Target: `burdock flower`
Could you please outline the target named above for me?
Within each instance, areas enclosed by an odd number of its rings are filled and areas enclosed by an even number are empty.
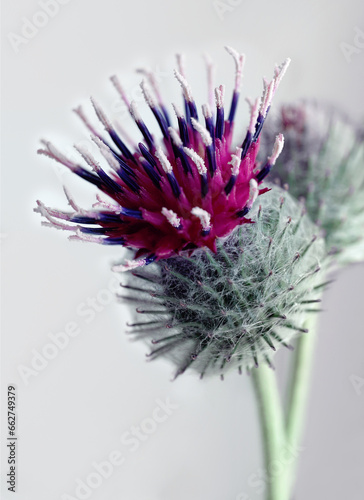
[[[71,238],[95,242],[107,245],[120,245],[136,251],[135,259],[118,266],[118,270],[126,270],[185,253],[192,253],[195,249],[206,247],[216,252],[216,241],[230,234],[236,226],[251,222],[247,215],[258,195],[268,191],[260,185],[276,161],[283,146],[283,135],[278,135],[275,140],[272,153],[260,167],[256,161],[259,145],[259,137],[273,97],[289,63],[288,59],[280,66],[275,68],[273,79],[269,82],[265,80],[262,97],[251,104],[249,125],[244,139],[238,147],[231,146],[235,115],[240,93],[244,56],[228,46],[228,52],[234,60],[236,69],[235,84],[229,113],[225,117],[225,89],[222,84],[213,90],[211,67],[209,67],[209,94],[215,97],[215,110],[207,103],[198,111],[180,56],[175,76],[183,89],[184,112],[174,104],[178,127],[174,128],[152,73],[145,72],[146,78],[141,84],[144,97],[159,125],[162,137],[158,139],[152,135],[139,113],[135,102],[130,103],[117,78],[110,78],[127,106],[144,139],[135,149],[125,141],[96,101],[92,99],[94,110],[106,133],[100,135],[79,107],[76,111],[90,131],[102,157],[103,165],[84,148],[75,146],[85,164],[70,160],[47,141],[43,141],[44,148],[38,152],[59,162],[95,186],[112,200],[97,197],[97,203],[89,210],[80,209],[67,193],[72,211],[62,211],[49,208],[39,201],[37,209],[47,220],[46,224],[74,232]]]
[[[267,151],[276,126],[285,134],[285,148],[275,168],[275,177],[283,184],[288,184],[290,193],[303,201],[310,217],[321,229],[326,239],[328,251],[335,256],[336,260],[341,264],[364,260],[364,143],[362,130],[341,112],[332,106],[303,101],[284,105],[271,118],[272,122],[267,124],[262,135],[262,145],[261,152]]]

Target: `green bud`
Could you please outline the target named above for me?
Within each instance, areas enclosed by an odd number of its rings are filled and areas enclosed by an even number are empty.
[[[222,374],[233,367],[240,370],[256,366],[261,362],[271,363],[272,354],[282,345],[289,348],[291,338],[299,334],[307,334],[302,325],[307,311],[315,310],[315,302],[319,301],[322,276],[320,267],[326,251],[323,239],[316,237],[317,228],[304,213],[301,205],[282,189],[274,186],[271,191],[258,198],[262,205],[255,204],[251,212],[252,224],[245,224],[235,229],[228,237],[219,240],[216,255],[207,249],[199,249],[189,256],[179,256],[155,263],[132,273],[135,277],[126,287],[130,292],[126,299],[138,302],[137,312],[144,319],[130,325],[135,336],[154,344],[149,357],[164,356],[172,360],[177,367],[176,377],[190,367],[196,370],[201,374]]]
[[[296,104],[282,106],[279,112],[262,133],[262,151],[268,150],[268,143],[277,129],[283,132],[285,139],[284,149],[275,166],[274,171],[281,185],[288,184],[290,193],[297,198],[302,199],[312,220],[321,228],[326,240],[328,252],[335,255],[337,262],[341,265],[364,260],[364,143],[362,131],[342,114],[332,108],[311,103],[300,102]]]

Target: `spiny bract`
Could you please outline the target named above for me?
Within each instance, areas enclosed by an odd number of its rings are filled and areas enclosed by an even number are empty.
[[[322,230],[325,237],[328,251],[334,255],[339,265],[364,260],[364,139],[362,130],[334,107],[310,102],[299,102],[294,104],[283,105],[264,129],[261,144],[263,154],[269,147],[269,142],[273,137],[273,132],[277,126],[285,135],[285,147],[275,167],[275,175],[282,184],[288,183],[291,195],[303,199],[305,206],[310,217]]]
[[[271,355],[280,344],[289,347],[287,343],[292,336],[304,331],[302,319],[308,311],[314,311],[320,292],[320,261],[325,253],[323,240],[315,236],[317,228],[304,213],[302,206],[283,190],[275,186],[272,190],[261,197],[261,205],[252,209],[255,224],[240,226],[226,238],[219,240],[216,255],[207,249],[198,250],[190,257],[179,256],[152,264],[149,268],[132,272],[135,278],[124,286],[130,291],[125,298],[138,303],[137,312],[147,320],[130,324],[133,334],[156,345],[149,355],[152,359],[161,355],[171,358],[177,366],[176,377],[190,367],[200,372],[201,377],[206,373],[222,373],[234,366],[250,368],[262,361],[271,364]]]

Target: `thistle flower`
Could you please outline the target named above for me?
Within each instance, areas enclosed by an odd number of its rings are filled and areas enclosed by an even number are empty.
[[[292,195],[303,200],[309,215],[321,229],[325,236],[329,253],[334,254],[338,263],[343,264],[364,260],[364,143],[362,130],[334,107],[320,105],[313,102],[300,102],[282,106],[265,129],[262,138],[262,151],[267,150],[269,142],[272,138],[275,126],[284,132],[285,140],[284,150],[275,168],[275,175],[280,183],[287,184]]]
[[[66,192],[71,211],[63,211],[46,207],[40,200],[36,210],[47,219],[46,224],[73,232],[72,239],[96,242],[107,245],[121,245],[135,251],[135,259],[120,265],[118,270],[126,270],[204,247],[216,252],[218,238],[226,237],[238,226],[251,222],[247,216],[256,198],[268,189],[259,187],[279,156],[283,145],[283,135],[277,135],[271,154],[260,168],[256,161],[260,134],[274,95],[289,63],[288,59],[280,66],[275,68],[273,79],[269,82],[265,81],[261,99],[252,104],[249,126],[240,147],[232,147],[232,137],[236,110],[240,94],[244,57],[228,46],[227,49],[235,63],[235,82],[229,114],[225,117],[225,90],[223,84],[213,90],[211,63],[208,65],[209,97],[214,94],[216,107],[214,113],[209,104],[202,105],[202,117],[197,108],[190,85],[187,80],[182,59],[178,56],[178,70],[175,75],[183,90],[184,113],[174,105],[178,128],[174,128],[152,73],[144,71],[146,78],[141,84],[144,97],[160,127],[162,138],[158,139],[152,135],[139,113],[135,102],[130,103],[116,76],[111,79],[120,96],[127,105],[144,140],[134,149],[128,145],[96,101],[92,99],[95,113],[106,131],[105,135],[99,133],[79,107],[76,112],[90,131],[109,172],[85,148],[75,146],[86,165],[70,160],[47,141],[43,141],[44,148],[38,152],[52,158],[95,186],[113,201],[105,200],[98,195],[96,204],[89,210],[80,209],[70,195]]]
[[[199,372],[201,377],[205,374],[222,374],[233,367],[241,371],[243,367],[252,368],[262,361],[272,366],[271,357],[279,346],[291,347],[289,341],[295,335],[308,332],[302,325],[307,313],[315,313],[320,294],[321,283],[320,262],[325,254],[323,239],[316,236],[316,227],[302,209],[301,205],[282,189],[276,187],[261,197],[261,206],[255,205],[252,211],[255,224],[241,226],[217,242],[218,252],[214,254],[208,250],[199,249],[190,257],[179,256],[155,263],[147,269],[133,270],[133,280],[124,286],[129,293],[124,299],[138,303],[137,312],[146,319],[130,324],[131,332],[137,337],[153,343],[154,348],[149,355],[152,359],[161,355],[173,360],[177,367],[176,377],[190,367]]]

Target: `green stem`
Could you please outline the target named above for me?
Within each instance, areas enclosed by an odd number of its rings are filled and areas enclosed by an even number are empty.
[[[287,490],[287,477],[285,471],[280,467],[280,460],[285,444],[285,438],[284,417],[277,383],[274,371],[266,365],[262,364],[259,368],[252,369],[252,377],[257,398],[263,435],[264,457],[265,467],[269,480],[267,483],[267,500],[285,500],[285,493]]]
[[[290,381],[286,421],[286,434],[287,446],[291,454],[291,458],[288,463],[287,467],[288,489],[287,493],[290,493],[292,489],[296,472],[297,460],[301,450],[300,445],[303,433],[305,414],[307,403],[310,384],[314,348],[316,336],[315,332],[318,313],[311,313],[304,326],[310,331],[306,334],[301,335],[296,344],[292,368],[292,374]]]
[[[266,364],[252,370],[254,386],[258,402],[263,438],[265,468],[268,479],[266,500],[290,500],[296,471],[297,460],[301,450],[300,446],[304,424],[305,412],[308,396],[315,339],[316,322],[318,315],[311,313],[303,326],[310,331],[300,336],[296,344],[292,368],[292,375],[290,381],[286,419],[284,416],[275,374]]]

